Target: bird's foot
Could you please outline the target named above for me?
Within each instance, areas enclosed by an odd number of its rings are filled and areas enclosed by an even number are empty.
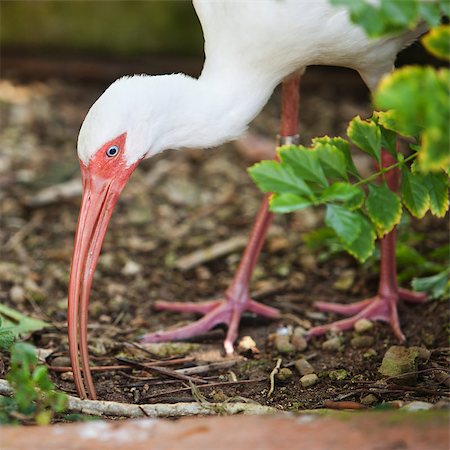
[[[330,312],[352,317],[321,326],[316,326],[309,330],[308,336],[316,336],[324,334],[332,330],[347,330],[352,328],[357,321],[363,318],[370,320],[376,320],[389,322],[395,336],[402,342],[406,339],[401,330],[398,314],[397,306],[398,300],[403,300],[412,303],[419,304],[426,301],[426,294],[415,292],[404,289],[398,289],[395,293],[379,294],[377,296],[362,301],[347,305],[324,302],[318,302],[314,305],[320,310]]]
[[[165,310],[186,313],[186,312],[203,314],[203,317],[192,323],[174,330],[162,331],[146,334],[141,337],[142,342],[152,343],[188,339],[205,333],[220,323],[227,325],[228,329],[224,345],[225,350],[227,354],[233,354],[233,344],[238,335],[238,328],[241,316],[244,311],[248,311],[269,318],[275,318],[279,317],[280,313],[277,309],[259,303],[247,297],[243,301],[234,299],[233,297],[223,299],[197,303],[187,302],[173,302],[159,301],[155,303],[155,308],[159,310]]]

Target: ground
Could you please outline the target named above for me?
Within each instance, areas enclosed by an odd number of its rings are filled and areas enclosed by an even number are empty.
[[[233,143],[214,150],[169,151],[140,165],[119,201],[107,234],[91,294],[89,340],[93,365],[118,364],[116,356],[142,361],[149,359],[149,354],[126,345],[146,331],[167,327],[192,318],[153,310],[152,305],[157,299],[194,301],[220,297],[229,284],[236,269],[247,236],[262,196],[246,174],[250,156]],[[305,327],[322,324],[333,318],[315,311],[313,301],[352,302],[375,294],[377,287],[376,262],[361,266],[343,252],[328,257],[324,249],[313,251],[304,243],[306,234],[323,225],[321,211],[306,210],[300,213],[276,217],[252,282],[253,298],[280,309],[286,316],[276,322],[245,316],[240,327],[240,337],[252,336],[260,353],[246,353],[228,369],[206,371],[201,376],[217,385],[200,390],[210,401],[239,396],[284,410],[316,409],[325,406],[329,400],[359,400],[374,392],[376,405],[389,400],[422,400],[434,403],[448,398],[448,389],[434,376],[437,369],[448,367],[448,302],[435,300],[419,306],[400,305],[400,316],[408,346],[424,346],[432,353],[429,360],[420,364],[417,385],[400,386],[380,382],[379,368],[386,349],[397,343],[386,324],[376,324],[367,334],[375,339],[367,348],[352,348],[353,331],[343,334],[343,348],[336,352],[321,349],[326,337],[313,339],[302,353],[280,354],[274,347],[273,335],[283,327],[301,324]],[[0,136],[0,186],[2,260],[0,264],[0,302],[53,324],[51,328],[29,337],[43,352],[50,366],[67,366],[66,299],[70,261],[80,196],[77,182],[65,198],[45,199],[46,188],[80,177],[75,143],[79,126],[90,105],[116,75],[145,70],[144,62],[124,63],[42,60],[18,56],[5,59],[0,90],[1,131]],[[302,80],[301,103],[301,137],[305,144],[315,135],[343,135],[349,118],[370,115],[370,101],[365,87],[353,72],[313,67]],[[135,369],[96,372],[95,379],[100,399],[141,403],[195,401],[186,382],[165,378],[149,379],[150,374]],[[411,222],[404,242],[426,256],[432,254],[442,263],[439,251],[447,242],[446,222],[426,218],[420,222]],[[219,329],[195,341],[201,346],[178,351],[177,356],[193,357],[208,362],[225,360],[221,355],[224,333]],[[278,90],[250,130],[270,137],[276,134],[279,114],[279,94]],[[302,387],[293,364],[302,355],[309,359],[320,379],[313,387]],[[293,376],[283,383],[278,381],[271,397],[269,376],[279,357],[283,366],[292,368]],[[63,391],[74,394],[70,373],[50,370],[54,382]],[[208,260],[211,245],[228,240],[229,250]],[[411,277],[407,259],[402,268],[405,288]],[[336,381],[330,371],[345,369],[346,379]],[[187,256],[201,249],[206,250],[198,262]],[[371,171],[370,162],[360,157],[361,171]],[[2,378],[9,365],[5,355],[0,368]],[[155,66],[172,72],[170,60]],[[186,63],[187,70],[195,72],[199,65]]]

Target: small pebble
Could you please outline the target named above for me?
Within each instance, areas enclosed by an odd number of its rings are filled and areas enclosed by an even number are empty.
[[[291,339],[291,342],[297,351],[301,352],[305,350],[307,348],[308,344],[307,340],[305,338],[306,330],[303,329],[305,328],[299,327],[295,327],[293,335]]]
[[[71,363],[70,358],[69,358],[65,356],[59,356],[57,357],[56,357],[51,360],[51,364],[52,366],[61,367],[70,367]]]
[[[371,357],[377,356],[377,351],[375,349],[371,348],[370,347],[363,355],[363,357],[368,359],[369,358],[373,358]]]
[[[327,340],[322,343],[322,349],[328,351],[339,351],[343,348],[342,341],[340,337],[334,337],[332,338]]]
[[[24,288],[18,285],[14,285],[10,290],[10,298],[12,302],[16,303],[20,303],[24,301],[25,299],[25,293]]]
[[[295,367],[298,371],[301,376],[312,374],[315,372],[315,369],[306,359],[302,358],[296,361],[295,362]]]
[[[238,352],[241,353],[246,353],[248,352],[252,354],[256,354],[260,352],[259,351],[253,338],[249,336],[245,336],[239,341],[238,346]]]
[[[288,335],[278,334],[275,337],[275,346],[276,350],[280,353],[288,354],[289,353],[294,353],[296,349],[295,348],[293,344],[291,343]]]
[[[415,401],[408,403],[401,407],[402,410],[413,412],[415,411],[428,410],[432,408],[433,408],[433,404],[427,402],[419,401]]]
[[[332,370],[328,372],[328,377],[332,380],[337,380],[335,381],[347,379],[348,373],[345,369],[338,369],[336,370]]]
[[[292,378],[293,375],[292,371],[288,368],[281,368],[275,376],[277,380],[281,382],[285,382]]]
[[[61,379],[65,381],[73,381],[74,379],[73,372],[69,371],[70,372],[63,372],[60,376]]]
[[[354,330],[358,333],[364,333],[372,329],[373,328],[373,324],[371,321],[364,318],[360,319],[354,324]]]
[[[363,336],[357,336],[351,339],[351,344],[352,348],[356,349],[367,348],[371,347],[374,343],[374,337],[365,335]]]
[[[300,378],[300,381],[303,387],[307,387],[315,385],[318,381],[319,379],[317,375],[313,373],[314,374],[307,374]]]
[[[374,395],[373,394],[369,394],[361,398],[361,402],[363,405],[370,406],[375,404],[378,402],[378,398]]]
[[[347,291],[351,288],[354,283],[355,277],[355,272],[352,268],[348,270],[344,270],[340,275],[333,285],[333,288],[340,291]]]
[[[128,260],[123,268],[121,272],[123,275],[127,275],[131,276],[132,275],[136,275],[142,271],[142,269],[141,265],[131,260]]]

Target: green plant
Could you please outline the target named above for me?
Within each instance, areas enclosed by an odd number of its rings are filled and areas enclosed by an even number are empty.
[[[60,413],[65,409],[67,398],[65,394],[55,391],[54,385],[49,379],[46,366],[37,365],[37,357],[35,348],[31,345],[26,343],[16,343],[11,348],[10,370],[6,377],[15,392],[13,397],[0,397],[0,423],[16,423],[21,422],[43,424],[48,424],[51,420],[55,413]]]
[[[347,130],[348,139],[324,137],[313,139],[311,147],[285,146],[278,149],[279,161],[262,161],[249,169],[250,176],[262,191],[272,193],[270,207],[273,212],[286,213],[312,206],[325,206],[327,231],[322,236],[332,244],[333,236],[337,237],[341,246],[363,263],[374,253],[376,236],[383,237],[399,224],[405,208],[415,217],[422,218],[428,210],[437,217],[444,217],[449,205],[448,194],[450,162],[449,144],[450,102],[450,74],[448,69],[410,66],[400,69],[383,79],[374,95],[374,105],[384,110],[375,112],[371,118],[364,120],[358,116],[351,121]],[[450,60],[449,25],[439,25],[441,12],[448,13],[449,3],[442,1],[427,2],[417,1],[381,0],[378,5],[361,1],[332,0],[332,4],[349,6],[353,20],[364,28],[370,36],[379,36],[412,28],[422,19],[434,28],[421,40],[429,52],[446,60]],[[381,166],[382,148],[393,157],[393,163],[364,179],[359,175],[351,156],[350,143],[373,158]],[[392,191],[386,184],[386,174],[394,168],[401,169],[402,179],[398,194]],[[406,157],[396,149],[398,135],[406,137],[410,143]],[[334,250],[340,250],[335,244]]]

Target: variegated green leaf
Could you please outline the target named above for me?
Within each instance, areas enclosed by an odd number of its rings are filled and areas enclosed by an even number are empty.
[[[422,42],[427,50],[435,56],[442,59],[449,60],[450,58],[450,25],[441,25],[441,26],[433,28],[422,38]]]
[[[279,148],[278,153],[281,160],[281,165],[290,167],[295,172],[296,176],[305,181],[315,182],[323,186],[328,186],[328,182],[321,166],[317,152],[302,146],[287,146]]]
[[[359,213],[359,219],[361,231],[355,240],[350,244],[345,245],[345,249],[353,256],[361,262],[365,262],[373,253],[375,248],[376,233],[374,228],[371,222],[363,215]]]
[[[402,169],[402,174],[401,191],[403,203],[412,215],[416,217],[421,218],[425,215],[429,208],[430,199],[429,197],[428,190],[424,182],[424,175],[417,173],[413,173],[406,169]]]
[[[291,168],[282,166],[282,165],[275,161],[262,161],[249,168],[248,170],[251,177],[263,192],[288,193],[294,193],[299,195],[314,196],[311,190],[305,182],[293,172]]]
[[[361,225],[360,214],[349,210],[342,206],[332,204],[328,204],[326,210],[326,216],[325,221],[327,225],[333,229],[344,244],[349,245],[354,242],[361,232]]]
[[[400,221],[402,213],[402,207],[400,198],[384,184],[378,185],[369,185],[369,193],[366,200],[366,207],[369,217],[375,226],[378,234],[381,237],[392,230]]]
[[[428,173],[423,177],[423,181],[428,191],[429,199],[429,206],[432,213],[433,214],[438,217],[444,217],[449,207],[449,178],[445,173],[441,172],[442,173]]]
[[[340,182],[336,182],[324,190],[318,200],[318,202],[322,203],[331,202],[343,202],[348,209],[354,209],[359,208],[362,204],[364,200],[364,194],[362,190],[355,186],[349,183]]]
[[[275,194],[271,196],[270,203],[270,210],[275,213],[287,213],[303,209],[307,207],[312,205],[311,201],[300,196],[292,193],[284,193],[282,194]]]
[[[364,121],[357,115],[350,123],[346,133],[355,145],[373,157],[380,164],[381,152],[381,133],[379,127],[372,121]]]

